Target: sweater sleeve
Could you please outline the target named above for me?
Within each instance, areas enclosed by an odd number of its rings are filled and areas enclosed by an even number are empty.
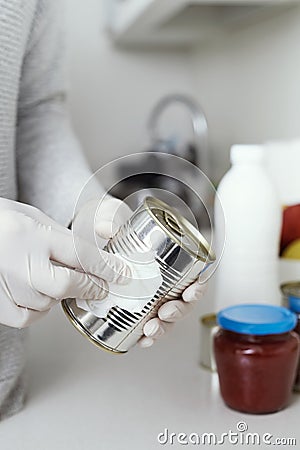
[[[69,118],[65,108],[66,96],[65,92],[63,59],[64,55],[64,49],[63,28],[61,22],[62,1],[58,0],[38,0],[30,34],[25,52],[20,85],[16,145],[19,200],[37,207],[62,224],[67,225],[72,217],[76,200],[81,190],[92,174],[82,153],[79,144],[72,131]],[[94,191],[103,191],[100,185],[95,180]]]

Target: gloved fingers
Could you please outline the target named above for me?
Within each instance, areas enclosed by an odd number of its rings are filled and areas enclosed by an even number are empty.
[[[8,204],[8,208],[10,210],[12,202],[15,207],[15,211],[22,213],[26,216],[29,217],[39,224],[48,226],[52,229],[56,229],[66,234],[70,232],[68,229],[51,218],[37,208],[31,205],[25,204],[18,202],[14,202],[10,200],[7,200]],[[5,200],[4,198],[0,200]]]
[[[42,311],[38,311],[20,306],[16,306],[16,304],[8,301],[5,305],[1,310],[1,316],[0,318],[1,324],[12,327],[17,328],[23,328],[27,327],[33,323],[46,315],[50,310]]]
[[[28,289],[26,293],[26,298],[22,295],[13,299],[17,307],[29,308],[30,310],[41,311],[39,312],[45,311],[49,311],[52,307],[57,305],[58,301],[54,298],[32,289],[30,290]]]
[[[172,323],[168,323],[161,320],[157,317],[154,318],[149,320],[144,326],[143,331],[145,336],[154,339],[156,339],[160,337],[170,330],[171,330],[174,324]]]
[[[110,282],[121,284],[125,284],[129,282],[131,273],[130,268],[126,265],[124,261],[112,254],[99,249],[94,245],[79,237],[73,237],[71,231],[68,236],[54,229],[51,234],[51,240],[50,249],[51,253],[50,258],[54,261],[59,263],[65,266],[87,272],[89,274]]]
[[[207,283],[201,284],[197,281],[192,284],[183,292],[182,297],[185,302],[191,302],[196,301],[201,299],[206,291],[207,287]]]
[[[95,224],[95,230],[97,234],[101,237],[105,239],[109,239],[117,232],[121,225],[125,223],[129,219],[132,214],[132,211],[127,204],[119,199],[111,197],[106,199],[99,203],[96,215]]]
[[[151,347],[154,343],[155,342],[153,338],[147,337],[143,337],[138,341],[138,345],[142,348],[147,348]]]
[[[106,281],[102,279],[94,277],[86,273],[70,269],[66,267],[56,266],[49,261],[49,265],[48,270],[43,270],[33,283],[34,288],[46,295],[59,300],[67,298],[77,298],[95,300],[100,300],[105,298],[108,292],[108,286]]]
[[[100,276],[109,282],[113,282],[119,284],[129,284],[131,277],[131,269],[122,259],[111,253],[107,252],[103,250],[99,250],[99,255],[98,260],[99,259],[98,265],[101,265],[100,272]]]
[[[103,220],[99,219],[95,224],[95,230],[98,236],[102,238],[103,239],[108,240],[114,236],[119,229],[121,225],[118,225],[112,221],[108,220]]]
[[[39,320],[48,314],[50,310],[40,311],[36,311],[31,309],[20,307],[18,307],[19,322],[16,322],[16,317],[14,317],[13,326],[17,328],[25,328],[29,326],[38,320]]]
[[[79,210],[75,215],[72,222],[72,231],[74,235],[82,238],[91,243],[95,243],[95,232],[94,228],[96,212],[97,208],[97,200],[93,200],[88,202],[83,206]]]
[[[206,284],[200,284],[197,280],[183,292],[183,300],[175,300],[167,302],[158,309],[158,317],[152,319],[147,322],[144,327],[144,336],[139,341],[139,346],[143,348],[147,348],[153,345],[156,339],[171,329],[175,322],[181,319],[187,315],[193,307],[195,302],[202,297],[206,289]]]
[[[187,303],[182,300],[173,300],[167,302],[160,307],[158,311],[158,316],[162,321],[171,322],[175,322],[181,319],[187,315],[191,310],[193,306],[192,302]]]
[[[172,329],[174,324],[165,322],[156,317],[157,318],[150,319],[144,326],[144,336],[138,341],[138,345],[142,348],[147,348],[153,345],[156,339],[163,335]]]
[[[18,319],[15,315],[13,322],[13,327],[18,328],[25,328],[29,326],[38,320],[39,320],[49,313],[50,310],[41,311],[37,311],[27,308],[21,307],[17,307],[18,313],[17,311],[18,317]]]
[[[58,303],[57,300],[51,297],[40,292],[34,287],[32,282],[30,270],[28,272],[29,277],[28,280],[28,284],[25,291],[23,284],[16,283],[15,277],[8,273],[5,277],[2,273],[1,280],[1,288],[7,299],[7,303],[17,307],[27,308],[31,310],[40,311],[46,311],[50,309]]]

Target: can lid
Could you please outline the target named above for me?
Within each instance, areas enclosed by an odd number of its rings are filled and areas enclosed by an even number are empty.
[[[199,231],[175,209],[171,207],[162,201],[152,197],[146,197],[144,201],[144,206],[152,217],[167,235],[186,251],[198,259],[210,263],[215,261],[216,257],[210,245]]]
[[[292,312],[285,308],[277,306],[264,304],[243,304],[226,308],[219,312],[217,319],[220,326],[227,330],[242,334],[261,335],[279,334],[288,332],[294,329],[296,325],[297,319],[296,315]]]
[[[298,297],[300,300],[300,281],[291,281],[293,282],[288,282],[281,284],[280,288],[283,294],[288,297],[291,296]]]

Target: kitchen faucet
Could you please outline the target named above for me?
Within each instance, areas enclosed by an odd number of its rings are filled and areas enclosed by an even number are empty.
[[[202,109],[193,99],[186,95],[180,94],[171,94],[162,98],[155,106],[150,115],[148,123],[148,131],[151,139],[152,147],[152,151],[156,151],[174,152],[174,148],[173,151],[169,141],[160,138],[159,133],[159,120],[162,114],[166,109],[174,104],[181,104],[186,107],[191,117],[194,136],[194,143],[188,146],[189,154],[184,154],[180,155],[175,151],[176,154],[188,160],[193,163],[200,161],[202,170],[206,173],[209,171],[208,154],[208,127],[205,115]]]
[[[130,205],[134,210],[146,195],[160,195],[162,200],[168,202],[170,192],[189,207],[200,225],[206,225],[208,220],[206,210],[211,202],[208,198],[207,191],[208,182],[204,176],[197,172],[195,166],[200,168],[207,176],[209,172],[208,149],[208,128],[206,118],[203,111],[193,99],[183,94],[172,94],[164,97],[156,104],[150,115],[148,123],[148,130],[152,144],[147,152],[141,153],[134,158],[134,162],[127,163],[122,161],[117,170],[117,176],[119,181],[109,193],[123,199],[136,195],[133,200],[134,204]],[[163,112],[175,103],[181,104],[186,108],[191,118],[194,137],[183,149],[176,146],[176,142],[169,138],[162,139],[159,134],[159,121]],[[167,153],[178,156],[194,165],[189,165],[174,159],[162,157]],[[189,184],[193,177],[196,187],[194,192]],[[201,202],[196,192],[201,193]],[[187,180],[185,184],[183,179]]]

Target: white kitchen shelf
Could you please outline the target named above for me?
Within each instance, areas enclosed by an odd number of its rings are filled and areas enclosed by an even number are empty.
[[[289,0],[107,0],[110,5],[107,17],[107,28],[113,41],[121,46],[155,46],[188,47],[198,42],[206,40],[223,32],[251,21],[277,13],[293,3]]]

